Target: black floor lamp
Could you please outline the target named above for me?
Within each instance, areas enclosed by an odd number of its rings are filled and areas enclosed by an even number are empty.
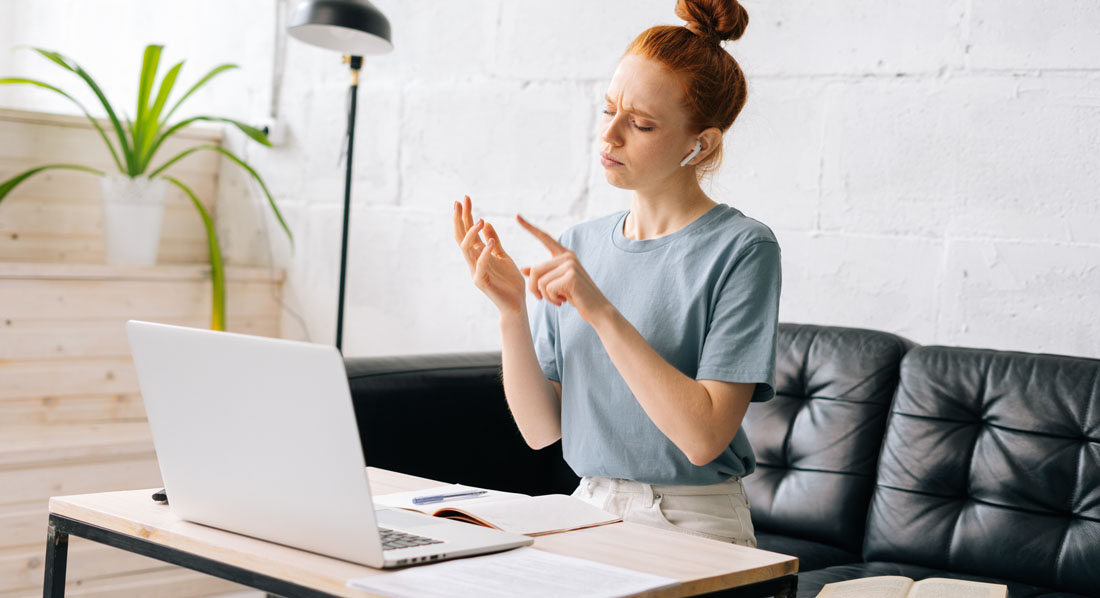
[[[342,337],[350,206],[351,179],[358,79],[363,56],[387,53],[393,49],[390,25],[385,16],[367,0],[306,0],[298,4],[290,21],[288,31],[291,36],[309,44],[341,52],[344,56],[344,62],[351,66],[350,108],[348,119],[345,186],[337,322],[335,347],[342,352]]]

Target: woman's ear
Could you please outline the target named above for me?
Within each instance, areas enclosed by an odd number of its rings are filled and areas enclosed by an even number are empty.
[[[722,133],[717,127],[712,127],[704,130],[696,137],[701,141],[702,148],[698,155],[690,162],[693,164],[699,164],[704,160],[714,151],[719,147],[722,141]]]

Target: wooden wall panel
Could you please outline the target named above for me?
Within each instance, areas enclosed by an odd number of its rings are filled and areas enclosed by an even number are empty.
[[[84,263],[102,263],[104,254],[102,210],[98,177],[88,173],[66,170],[48,170],[27,179],[0,203],[0,261],[34,261]],[[6,109],[0,109],[0,181],[30,168],[53,163],[74,163],[114,173],[119,171],[99,134],[85,118]],[[172,185],[168,193],[163,235],[158,259],[159,263],[195,263],[208,261],[205,231],[197,211],[183,192]],[[189,155],[165,171],[188,185],[209,210],[214,205],[220,156],[215,151],[203,150]],[[217,128],[183,129],[163,144],[152,161],[154,169],[185,149],[199,145],[220,145],[222,134]],[[108,120],[100,123],[113,143],[115,139]]]
[[[52,171],[29,180],[0,204],[0,598],[40,597],[49,496],[159,486],[160,477],[125,333],[127,319],[142,319],[200,328],[209,327],[211,299],[205,233],[191,201],[174,189],[170,193],[158,266],[146,268],[103,265],[102,214],[96,177],[70,171]],[[69,554],[68,596],[193,598],[243,591],[240,586],[75,538]],[[82,118],[0,109],[0,180],[35,164],[74,162],[108,170],[114,166],[95,130]],[[227,327],[232,332],[279,337],[281,273],[265,268],[233,267],[227,270]],[[201,152],[179,163],[171,172],[193,188],[207,206],[214,206],[219,160],[213,152]],[[221,143],[218,130],[186,131],[162,150],[162,160],[193,143]],[[261,596],[254,591],[239,596]]]

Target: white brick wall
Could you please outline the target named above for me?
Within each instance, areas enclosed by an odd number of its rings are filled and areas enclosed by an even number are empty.
[[[1093,1],[951,0],[876,2],[869,0],[746,0],[751,19],[746,36],[728,47],[749,76],[749,102],[727,137],[724,167],[705,187],[712,195],[773,227],[784,250],[784,276],[780,321],[860,326],[897,332],[923,344],[946,344],[1100,357],[1100,34],[1100,7]],[[524,0],[376,0],[393,24],[396,52],[366,60],[359,99],[345,340],[348,355],[497,349],[500,339],[493,306],[473,287],[451,237],[450,203],[468,192],[522,265],[544,259],[545,251],[513,223],[518,211],[555,234],[574,223],[629,206],[629,194],[608,185],[594,156],[599,101],[623,48],[652,23],[675,23],[672,0],[561,0],[551,3]],[[276,263],[288,267],[287,303],[306,323],[305,330],[288,314],[285,334],[330,343],[334,330],[343,170],[337,159],[343,133],[347,73],[337,54],[288,40],[280,112],[289,129],[286,144],[271,150],[229,139],[262,172],[294,227],[298,245],[292,255],[259,201],[256,187],[231,168],[223,168],[219,204],[226,249],[233,262]],[[184,82],[225,61],[243,66],[195,97],[192,110],[250,120],[265,115],[271,96],[275,1],[223,2],[16,0],[0,4],[0,50],[28,42],[73,54],[117,98],[133,98],[141,47],[152,40],[166,43],[166,60],[187,59]],[[27,51],[0,57],[1,74],[33,75],[72,85]],[[33,91],[0,88],[0,106],[74,112],[67,104]],[[139,11],[156,17],[138,28]]]
[[[839,0],[828,2],[817,0],[751,0],[743,3],[750,15],[750,23],[743,38],[731,46],[731,51],[747,73],[788,78],[804,78],[816,75],[842,75],[858,77],[904,73],[934,73],[945,68],[956,68],[962,65],[963,31],[968,20],[965,11],[967,0],[895,0],[888,2],[872,0]],[[649,2],[656,13],[675,2]]]
[[[0,42],[7,42],[13,39],[17,30],[18,22],[17,6],[9,6],[5,7],[0,7]],[[7,76],[12,73],[10,48],[4,45],[0,45],[0,73],[5,74],[0,76]]]
[[[1057,2],[1029,2],[1025,0],[970,0],[972,4],[969,31],[967,66],[973,69],[1012,71],[1037,69],[1054,71],[1077,70],[1090,70],[1094,73],[1100,66],[1097,25],[1100,20],[1100,4],[1090,0],[1061,0]]]

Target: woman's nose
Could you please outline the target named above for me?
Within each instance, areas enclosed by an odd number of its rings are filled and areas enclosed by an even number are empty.
[[[620,146],[622,142],[622,137],[618,128],[618,120],[614,118],[604,124],[601,131],[601,140],[613,146]]]

